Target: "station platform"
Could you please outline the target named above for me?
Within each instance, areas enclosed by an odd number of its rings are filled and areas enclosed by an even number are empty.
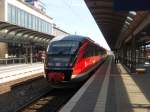
[[[142,75],[137,73],[133,74],[129,74],[123,66],[124,65],[114,63],[113,57],[110,56],[105,62],[106,63],[102,64],[94,74],[81,88],[64,106],[59,112],[150,112],[150,94],[149,90],[150,80],[150,74],[144,74]]]
[[[25,81],[29,80],[33,78],[39,77],[44,75],[44,67],[43,63],[35,63],[31,64],[14,64],[10,65],[0,66],[0,94],[1,94],[9,90],[11,86],[22,82]]]

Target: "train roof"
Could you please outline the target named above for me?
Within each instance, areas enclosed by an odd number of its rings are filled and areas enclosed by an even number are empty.
[[[60,36],[53,38],[50,42],[50,43],[56,41],[69,40],[73,41],[77,41],[81,42],[85,40],[86,39],[87,39],[92,42],[96,45],[100,47],[101,49],[106,50],[106,49],[101,46],[100,45],[96,43],[88,37],[77,35],[70,35],[66,36]]]
[[[76,35],[68,35],[70,36],[66,36],[56,37],[51,40],[51,42],[56,41],[65,40],[69,40],[82,42],[83,40],[88,39],[87,37]]]

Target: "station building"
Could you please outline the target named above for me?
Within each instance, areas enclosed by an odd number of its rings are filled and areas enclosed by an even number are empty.
[[[63,35],[68,35],[68,33],[58,28],[54,27],[53,23],[53,19],[46,14],[46,12],[45,5],[39,0],[0,0],[0,64],[3,60],[10,61],[7,59],[13,58],[24,59],[25,56],[26,58],[25,60],[32,60],[31,58],[39,51],[45,50],[47,45],[50,40],[56,36]]]
[[[42,7],[41,2],[38,0],[0,0],[0,21],[9,23],[20,27],[25,28],[30,30],[35,31],[49,35],[52,35],[53,31],[53,27],[52,18],[46,15],[45,10],[42,10],[46,8]],[[21,53],[15,53],[15,54],[12,52],[16,52],[16,50],[20,52],[24,50],[23,48],[23,44],[19,43],[21,42],[17,43],[16,41],[7,42],[7,41],[5,42],[1,39],[2,41],[1,43],[0,41],[0,58],[6,58],[11,55],[12,56],[16,54],[20,54]],[[0,39],[7,35],[3,34],[4,33],[6,33],[11,26],[7,27],[3,27],[1,30],[1,32]],[[11,36],[10,35],[16,31],[14,30],[8,33],[10,34],[6,36]],[[16,28],[16,30],[19,29],[20,28]],[[16,34],[15,36],[17,36]],[[24,54],[23,52],[22,54]],[[24,35],[25,37],[25,34]],[[16,49],[13,49],[14,48]]]
[[[53,34],[55,37],[60,36],[65,36],[69,35],[69,33],[65,31],[58,27],[54,24],[53,27]]]
[[[3,22],[10,23],[9,25],[4,25],[1,27],[0,28],[1,32],[0,39],[0,58],[6,58],[10,56],[15,56],[16,58],[16,54],[24,54],[25,50],[26,49],[23,49],[24,44],[20,43],[22,42],[17,42],[17,40],[12,38],[10,38],[11,35],[21,27],[20,29],[21,29],[23,33],[24,34],[20,36],[25,36],[29,34],[35,34],[37,32],[42,33],[46,35],[52,36],[53,31],[53,27],[52,18],[46,15],[45,10],[42,10],[46,8],[42,7],[41,2],[38,0],[27,0],[29,1],[23,0],[0,0],[0,21]],[[17,27],[12,29],[9,27],[14,27],[10,25],[15,25],[19,27],[17,29]],[[25,29],[27,29],[31,31],[25,31],[27,32],[28,33],[24,33]],[[17,35],[12,35],[16,37],[20,34],[18,33]],[[3,38],[7,36],[9,39]],[[7,32],[9,32],[9,35],[6,35]],[[20,52],[21,53],[16,53],[16,51]],[[10,31],[8,30],[11,29]],[[29,35],[32,36],[34,35]],[[27,40],[22,40],[25,41]],[[2,24],[4,23],[0,23]]]

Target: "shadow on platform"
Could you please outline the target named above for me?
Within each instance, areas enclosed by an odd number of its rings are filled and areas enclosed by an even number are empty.
[[[129,98],[125,87],[119,72],[117,67],[115,63],[113,61],[112,63],[111,74],[110,79],[108,91],[108,95],[106,105],[106,111],[104,112],[132,112],[132,106],[131,106]]]

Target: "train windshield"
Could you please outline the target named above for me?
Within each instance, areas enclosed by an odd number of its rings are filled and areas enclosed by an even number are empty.
[[[70,55],[75,54],[76,51],[79,45],[79,42],[75,41],[59,41],[55,42],[52,42],[49,46],[48,50],[48,54],[57,55]]]
[[[73,63],[75,59],[75,55],[78,50],[79,44],[79,42],[73,41],[56,41],[58,42],[53,42],[49,45],[48,50],[48,57],[47,61],[50,67],[51,66],[58,67],[62,66],[67,67],[65,66],[70,66],[72,65],[69,65]]]

